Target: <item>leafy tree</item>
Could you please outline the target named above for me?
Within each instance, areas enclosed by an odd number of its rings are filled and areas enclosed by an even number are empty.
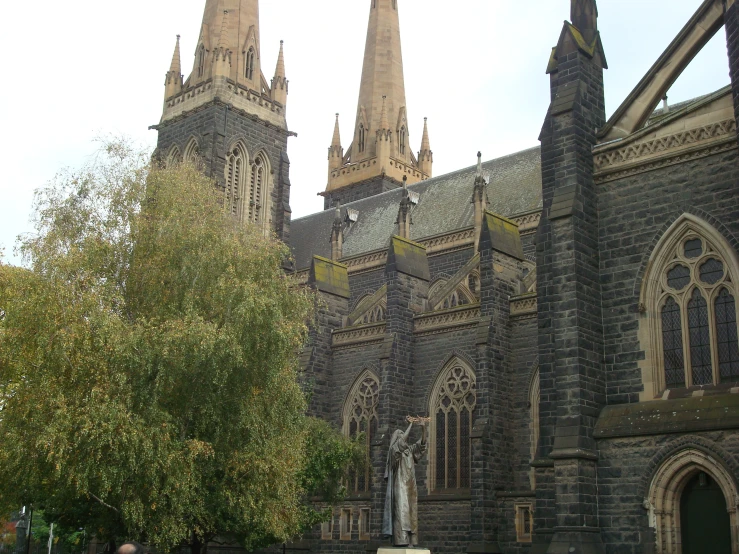
[[[195,551],[216,536],[237,538],[248,549],[286,540],[322,517],[304,502],[315,494],[333,500],[343,492],[334,486],[358,450],[325,425],[305,417],[305,399],[296,380],[296,355],[304,341],[315,298],[280,269],[289,253],[283,244],[263,237],[253,226],[240,226],[224,210],[218,190],[196,167],[186,164],[167,169],[154,166],[126,142],[114,140],[84,171],[63,173],[36,197],[36,234],[21,240],[20,250],[30,269],[0,265],[0,444],[0,507],[32,504],[45,510],[48,518],[71,530],[81,527],[107,541],[121,537],[145,540],[162,550],[189,540]]]

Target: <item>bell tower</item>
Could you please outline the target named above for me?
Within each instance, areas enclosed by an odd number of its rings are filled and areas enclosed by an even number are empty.
[[[181,72],[179,35],[170,68],[166,75],[164,108],[160,122],[151,128],[158,130],[157,155],[165,163],[183,160],[201,164],[205,173],[214,179],[224,195],[225,205],[240,223],[258,226],[267,235],[272,233],[285,242],[289,240],[290,209],[289,204],[290,185],[287,140],[290,135],[286,119],[288,84],[286,75],[284,49],[281,42],[274,77],[269,81],[264,77],[260,43],[259,0],[206,0],[203,19],[197,40],[192,71],[184,82]]]
[[[428,138],[428,130],[425,123],[421,150],[417,158],[410,145],[410,123],[407,112],[398,8],[401,0],[371,0],[369,20],[358,103],[352,142],[339,161],[335,154],[343,149],[336,141],[339,127],[335,128],[329,159],[328,184],[324,196],[326,210],[338,202],[346,203],[402,186],[404,177],[409,185],[431,177],[432,155]]]

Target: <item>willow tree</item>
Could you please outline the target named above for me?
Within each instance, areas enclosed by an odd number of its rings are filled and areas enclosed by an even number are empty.
[[[189,540],[196,547],[217,535],[236,537],[248,548],[288,539],[318,517],[303,502],[312,483],[334,481],[351,455],[351,448],[304,417],[305,401],[296,379],[296,354],[305,340],[314,298],[280,270],[288,252],[283,244],[264,237],[252,226],[238,225],[224,210],[218,190],[193,165],[165,169],[156,167],[124,142],[112,142],[84,171],[63,173],[35,198],[36,233],[21,240],[20,248],[29,269],[0,265],[0,500],[0,506],[43,505],[46,514],[69,525],[82,523],[103,538],[139,538],[165,549]],[[317,440],[334,456],[317,469],[306,450]]]

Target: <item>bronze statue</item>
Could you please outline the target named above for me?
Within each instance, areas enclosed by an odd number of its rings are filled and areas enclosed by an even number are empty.
[[[392,435],[387,459],[385,477],[387,484],[387,488],[383,521],[383,535],[392,537],[394,546],[416,546],[418,542],[418,526],[417,505],[418,493],[415,472],[415,466],[420,460],[426,451],[427,447],[426,438],[426,425],[430,418],[415,418],[408,416],[409,426],[406,431],[396,430]],[[409,435],[414,423],[422,425],[422,437],[416,444],[408,445]]]

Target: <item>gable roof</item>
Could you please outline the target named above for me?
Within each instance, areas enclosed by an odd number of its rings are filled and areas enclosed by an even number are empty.
[[[419,195],[418,203],[412,211],[411,239],[416,240],[447,233],[472,226],[474,211],[471,201],[477,166],[470,167],[408,186],[408,190]],[[488,178],[488,210],[506,217],[541,209],[541,151],[539,146],[483,163],[483,173]],[[349,257],[387,248],[393,235],[398,233],[396,222],[403,191],[399,188],[341,206],[359,211],[358,220],[344,229],[343,256]],[[298,271],[309,267],[313,255],[331,257],[330,237],[336,210],[330,209],[291,221],[290,244]]]

